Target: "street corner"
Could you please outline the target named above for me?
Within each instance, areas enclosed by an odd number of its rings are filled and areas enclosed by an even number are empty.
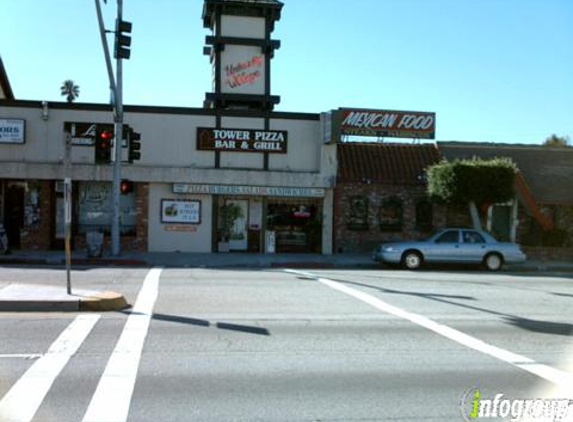
[[[67,294],[64,288],[59,286],[16,283],[10,283],[0,288],[0,312],[66,312],[93,311],[97,312],[118,310],[127,308],[129,304],[122,294],[110,291],[73,290],[71,294]]]
[[[113,311],[125,309],[130,306],[124,296],[120,293],[112,291],[105,291],[101,292],[93,292],[86,294],[79,295],[79,311],[96,312]]]

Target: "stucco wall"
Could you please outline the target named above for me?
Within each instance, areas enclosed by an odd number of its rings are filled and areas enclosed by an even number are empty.
[[[172,193],[172,186],[168,184],[150,184],[149,191],[149,213],[148,218],[149,230],[148,235],[150,252],[211,252],[211,245],[212,203],[211,196],[207,195],[196,195],[176,194]],[[193,226],[187,225],[169,224],[161,223],[161,199],[192,199],[201,201],[201,223]],[[194,231],[168,231],[169,226],[179,226],[183,230],[187,227]]]
[[[215,169],[215,151],[197,151],[196,144],[197,127],[215,127],[215,117],[202,111],[192,114],[191,108],[178,112],[125,112],[125,122],[141,133],[141,160],[124,166],[126,176],[138,181],[186,181],[190,171],[197,170],[202,183],[220,183],[216,179],[225,176],[223,169],[264,171],[264,153],[220,152],[221,170],[217,169],[215,180],[207,180],[202,169]],[[10,106],[0,105],[0,117],[26,119],[26,144],[0,144],[0,178],[21,177],[54,179],[61,178],[61,166],[64,154],[64,122],[112,123],[111,112],[97,109],[87,110],[48,107],[48,118],[44,121],[40,104],[31,102],[26,106]],[[335,160],[322,160],[328,146],[322,145],[319,120],[275,118],[270,121],[271,130],[288,130],[287,154],[269,153],[269,171],[265,171],[267,182],[275,185],[298,186],[331,187],[331,178],[336,172]],[[88,165],[75,178],[86,180],[111,180],[111,165],[94,165],[94,146],[72,146],[72,162],[80,169],[77,165]],[[264,120],[259,117],[222,117],[222,127],[262,129]],[[247,178],[234,175],[230,177],[237,183],[247,183]],[[304,176],[295,180],[298,174]]]
[[[264,38],[265,34],[265,19],[263,18],[241,16],[221,15],[221,35],[224,36],[242,37],[249,38]]]

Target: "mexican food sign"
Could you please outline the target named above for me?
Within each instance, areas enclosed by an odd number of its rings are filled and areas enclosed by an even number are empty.
[[[435,133],[436,117],[435,113],[425,112],[382,110],[360,109],[351,109],[344,108],[334,111],[335,116],[332,123],[338,127],[333,129],[333,133],[338,133],[342,135],[388,137],[430,139],[435,139]]]

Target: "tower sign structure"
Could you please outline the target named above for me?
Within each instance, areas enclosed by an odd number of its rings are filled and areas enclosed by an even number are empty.
[[[269,111],[280,101],[280,97],[271,95],[271,60],[274,55],[274,51],[280,47],[280,41],[270,39],[275,22],[279,20],[283,3],[276,0],[205,0],[203,12],[203,26],[211,30],[212,34],[206,37],[205,54],[210,56],[213,73],[213,92],[206,94],[205,107],[219,109],[250,109]]]

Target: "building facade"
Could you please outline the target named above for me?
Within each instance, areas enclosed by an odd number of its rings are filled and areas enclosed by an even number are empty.
[[[322,143],[320,114],[275,112],[273,108],[281,99],[270,94],[271,60],[280,43],[269,38],[280,16],[282,4],[274,1],[254,2],[206,0],[202,23],[212,32],[206,39],[205,54],[209,56],[214,76],[212,91],[206,94],[204,108],[185,108],[124,106],[124,122],[141,134],[141,159],[129,164],[127,140],[122,141],[122,177],[126,182],[120,202],[121,237],[123,250],[201,252],[231,251],[332,253],[332,204],[336,170],[336,146]],[[71,140],[72,215],[74,247],[83,249],[88,232],[103,232],[108,243],[112,208],[111,197],[113,164],[98,162],[96,141],[101,131],[113,124],[111,107],[105,105],[19,101],[8,98],[0,101],[0,122],[6,135],[0,138],[0,216],[14,248],[46,249],[63,247],[64,203],[63,186],[66,139]]]
[[[338,172],[334,198],[334,221],[335,251],[352,253],[370,252],[380,243],[403,239],[417,239],[428,235],[431,231],[444,225],[446,216],[444,207],[434,203],[428,198],[425,173],[427,167],[438,162],[440,157],[435,144],[375,143],[348,142],[338,144]]]

